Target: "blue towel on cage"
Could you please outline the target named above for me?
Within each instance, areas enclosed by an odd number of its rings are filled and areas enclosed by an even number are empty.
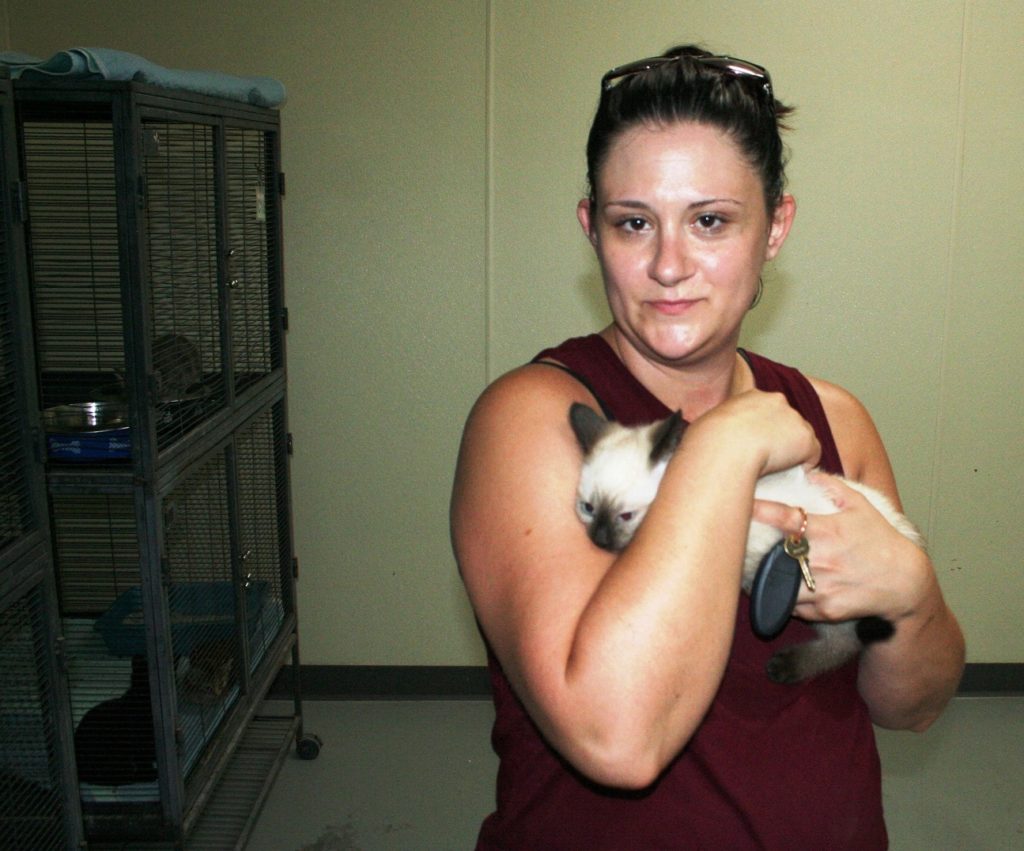
[[[132,53],[104,48],[72,48],[57,53],[45,60],[18,52],[0,52],[0,63],[7,65],[13,79],[37,80],[63,78],[71,79],[132,81],[230,99],[265,107],[277,107],[285,101],[284,85],[276,79],[265,77],[241,77],[214,71],[172,69],[161,66]]]

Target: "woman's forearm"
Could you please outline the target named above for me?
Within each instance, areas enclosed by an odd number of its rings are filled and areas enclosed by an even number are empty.
[[[956,619],[946,604],[930,561],[922,552],[922,570],[926,570],[925,591],[918,606],[895,622],[895,634],[887,640],[870,645],[862,652],[858,684],[875,723],[885,728],[923,731],[934,722],[955,693],[963,671],[965,651],[964,639]]]

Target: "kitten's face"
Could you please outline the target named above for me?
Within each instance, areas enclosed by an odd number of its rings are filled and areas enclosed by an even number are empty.
[[[621,551],[632,538],[655,496],[668,459],[678,442],[682,429],[679,417],[642,427],[626,427],[606,421],[586,406],[576,404],[571,411],[570,420],[585,454],[577,491],[576,511],[580,519],[587,527],[588,535],[595,544],[610,551]]]

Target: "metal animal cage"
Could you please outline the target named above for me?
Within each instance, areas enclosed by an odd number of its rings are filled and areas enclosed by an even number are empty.
[[[10,81],[0,80],[0,331],[0,849],[33,849],[53,851],[78,846],[82,836],[71,752],[71,731],[64,685],[56,663],[59,648],[54,589],[45,519],[43,472],[33,433],[37,421],[28,306],[25,287],[24,247],[20,219],[11,203],[17,184],[17,162]]]
[[[160,762],[167,775],[181,778],[186,806],[197,798],[203,786],[201,767],[209,761],[220,732],[245,694],[252,692],[262,664],[278,640],[291,605],[288,577],[282,570],[282,556],[290,554],[282,415],[279,402],[247,421],[224,447],[199,459],[160,499],[161,573],[154,600],[147,599],[154,586],[144,584],[135,492],[99,493],[56,489],[51,494],[54,553],[68,666],[78,774],[87,821],[99,835],[122,834],[125,805],[130,804],[132,826],[155,825],[161,818]],[[168,642],[151,653],[151,621],[164,621]],[[172,736],[160,731],[169,718]]]
[[[259,717],[257,707],[286,660],[298,670],[288,455],[281,239],[279,126],[276,111],[127,83],[18,82],[15,87],[21,160],[38,408],[45,430],[46,494],[80,811],[90,845],[109,842],[140,847],[226,833],[215,821],[219,788],[236,783],[231,767],[251,736],[298,741],[301,755],[316,756],[303,733],[297,681],[294,714],[278,720]],[[257,807],[267,785],[254,785],[250,804]],[[251,828],[251,819],[227,831]]]
[[[137,118],[139,145],[126,144],[115,111],[85,104],[60,112],[36,100],[23,103],[20,124],[28,206],[37,359],[44,410],[86,402],[123,403],[149,409],[158,451],[164,450],[234,403],[235,399],[283,366],[283,312],[279,242],[277,132],[260,127],[223,125],[204,116],[142,112]],[[144,365],[141,380],[135,382],[129,364]],[[63,458],[81,458],[70,446]]]

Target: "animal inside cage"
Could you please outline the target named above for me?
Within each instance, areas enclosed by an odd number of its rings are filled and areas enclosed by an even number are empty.
[[[34,103],[21,122],[26,182],[34,322],[42,408],[66,414],[66,406],[94,402],[152,406],[157,449],[162,451],[282,365],[280,267],[277,244],[275,135],[259,128],[218,124],[182,117],[143,118],[139,158],[131,158],[111,114],[74,109],[65,115]],[[51,457],[69,460],[123,459],[131,456],[131,436],[122,432],[116,445],[81,437],[126,427],[118,422],[61,430],[52,428]],[[134,162],[138,178],[127,178],[124,171]],[[133,379],[139,363],[145,363],[144,377]]]
[[[82,802],[88,817],[128,804],[157,806],[159,799],[159,732],[161,715],[171,714],[176,732],[174,769],[187,783],[238,698],[246,680],[242,671],[255,672],[281,630],[287,606],[281,551],[287,545],[287,514],[280,407],[270,407],[254,417],[224,450],[214,452],[162,497],[160,513],[164,578],[157,599],[147,606],[142,578],[133,494],[52,493],[54,547],[63,627],[68,647],[71,701]],[[153,664],[164,665],[166,678],[173,683],[173,705],[153,704]],[[165,625],[171,646],[165,659],[155,659],[146,639],[158,620]]]
[[[69,706],[60,726],[65,757],[74,752],[77,769],[63,763],[71,829],[98,847],[191,842],[221,787],[233,777],[246,728],[288,654],[298,669],[287,478],[278,116],[272,111],[135,84],[20,80],[15,86],[29,275],[20,309],[31,318],[34,357],[24,395],[37,402],[45,434],[45,495],[48,500],[56,612],[62,634]],[[275,730],[277,736],[301,735],[297,681],[295,715]]]

